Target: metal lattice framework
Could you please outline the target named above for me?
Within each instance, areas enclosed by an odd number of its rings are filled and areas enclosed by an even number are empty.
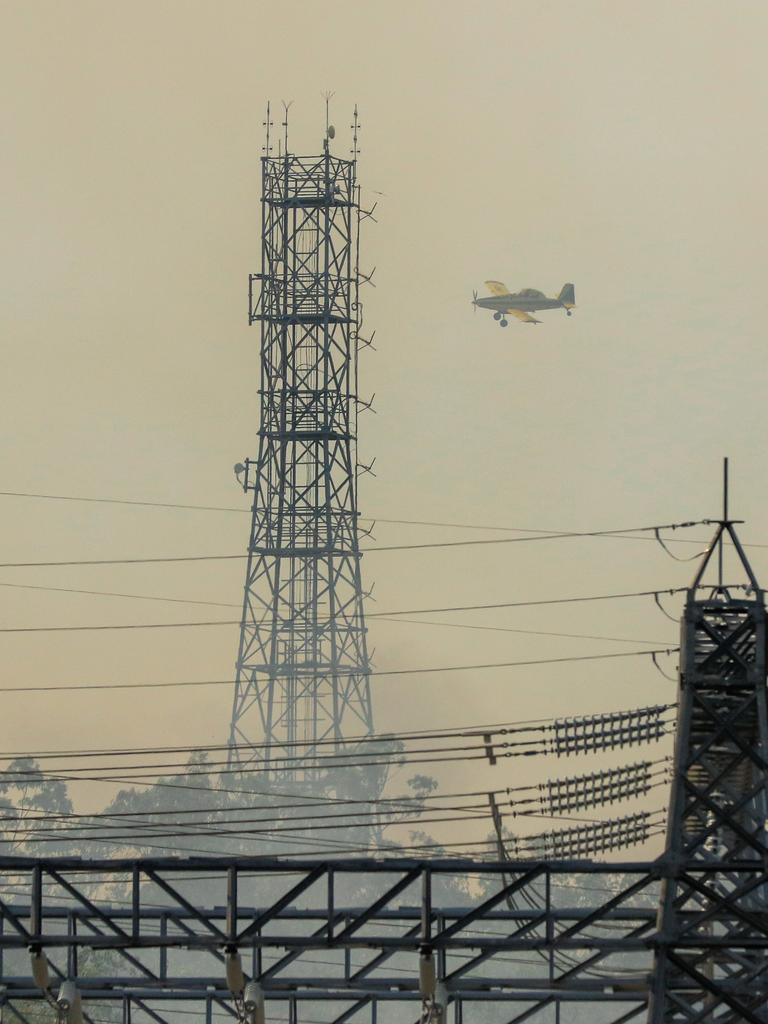
[[[690,589],[683,619],[675,769],[668,821],[667,852],[681,866],[663,886],[660,916],[660,934],[650,1024],[682,1024],[702,1020],[724,1024],[768,1021],[768,843],[765,831],[768,812],[768,719],[766,715],[766,611],[764,598],[731,521],[722,521]],[[749,599],[734,598],[735,588],[722,584],[724,541],[731,541],[742,570]],[[730,871],[730,863],[749,860],[760,868],[748,880]],[[704,577],[716,551],[719,563],[718,583],[705,588]],[[713,868],[707,878],[681,867],[692,862]],[[694,990],[679,988],[693,980]]]
[[[78,987],[86,1020],[101,1024],[93,1005],[117,1006],[125,1024],[178,1022],[180,1011],[248,1019],[242,985],[251,978],[264,998],[268,1018],[283,1019],[272,1004],[287,1004],[289,1024],[298,1024],[301,1004],[311,1004],[312,1020],[325,1024],[410,1024],[418,1009],[423,1021],[443,1020],[447,1011],[461,1024],[465,1013],[502,1024],[562,1024],[583,1006],[595,1024],[619,1024],[643,1018],[653,1024],[764,1024],[768,1018],[768,846],[765,833],[768,762],[766,715],[766,611],[764,599],[731,522],[724,519],[689,591],[683,622],[677,733],[666,852],[654,862],[595,863],[587,860],[547,859],[616,845],[607,821],[605,845],[581,834],[526,855],[496,861],[345,858],[301,861],[259,858],[180,858],[88,861],[77,858],[0,858],[0,1002],[22,1022],[30,1020],[27,1001],[54,1000],[66,981]],[[744,583],[704,585],[704,575],[716,550],[721,563],[728,538],[745,573]],[[645,834],[644,815],[626,817],[620,829]],[[498,1004],[512,1004],[499,1017]]]
[[[355,161],[331,155],[327,138],[321,156],[269,155],[262,158],[262,272],[251,277],[250,322],[261,324],[261,416],[258,459],[245,465],[243,486],[255,492],[230,738],[234,763],[262,760],[277,775],[310,768],[318,751],[337,752],[344,736],[369,735],[373,729],[358,538],[356,429],[358,408],[357,365],[360,320],[358,250],[360,210]]]
[[[658,881],[666,869],[662,863],[592,864],[584,861],[495,863],[454,860],[348,860],[287,863],[281,860],[144,859],[139,861],[23,860],[0,859],[3,891],[17,894],[0,902],[2,999],[23,1014],[19,1001],[45,996],[32,980],[29,947],[48,958],[52,996],[64,978],[76,979],[86,1014],[93,999],[131,1008],[135,1019],[162,1021],[185,1003],[238,1015],[237,1001],[227,987],[224,958],[227,951],[239,950],[247,977],[257,977],[268,1000],[333,1004],[321,1017],[337,1022],[381,1019],[384,1004],[421,1004],[419,956],[431,955],[459,1022],[466,1007],[483,1001],[519,1004],[513,1020],[522,1022],[555,1002],[608,1005],[610,1022],[637,1018],[646,1007],[647,991],[632,972],[647,976],[654,946]],[[735,870],[741,884],[750,886],[760,868],[753,862]],[[691,867],[704,887],[717,868],[699,862]],[[90,970],[78,970],[84,949],[91,954]],[[521,909],[510,907],[510,897],[524,897],[529,905]],[[683,979],[676,983],[683,990],[695,983]],[[100,896],[118,891],[121,901]],[[582,887],[591,894],[585,906]],[[98,955],[110,968],[99,967]]]
[[[472,1007],[475,1020],[480,1004],[513,1004],[495,1021],[554,1021],[558,1006],[591,1006],[591,1020],[616,1024],[645,1016],[654,953],[665,940],[657,925],[659,885],[678,875],[703,892],[717,886],[723,866],[699,860],[598,864],[589,862],[339,859],[332,862],[226,858],[110,860],[1,858],[0,863],[0,1002],[24,1021],[26,1000],[55,999],[64,978],[77,983],[87,1020],[99,1004],[116,1005],[125,1021],[176,1021],[175,1011],[193,1008],[210,1022],[213,1013],[242,1016],[241,994],[228,988],[226,959],[238,952],[246,979],[257,978],[267,1001],[267,1019],[285,1019],[275,1004],[288,1004],[290,1021],[298,1021],[298,1006],[310,1003],[313,1019],[342,1024],[346,1021],[409,1021],[430,996],[419,983],[420,962],[430,957],[445,1000],[458,1024]],[[752,957],[758,943],[752,929],[725,936],[695,929],[677,939],[680,955]],[[765,882],[765,866],[750,858],[728,864],[729,877],[740,890],[753,891]],[[703,987],[696,976],[682,972],[664,978],[668,997],[689,1002],[699,998]],[[29,950],[48,964],[49,990],[45,993],[34,981]]]

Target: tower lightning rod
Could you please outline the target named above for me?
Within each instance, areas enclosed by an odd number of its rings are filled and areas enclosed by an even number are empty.
[[[329,108],[330,101],[336,93],[333,91],[326,91],[323,95],[325,102],[325,124],[326,138],[328,135],[328,130],[330,125]]]
[[[724,457],[723,462],[723,524],[728,522],[729,461],[728,457]],[[718,553],[718,583],[721,588],[723,584],[723,551],[722,534],[721,534]]]
[[[265,143],[263,147],[263,151],[266,157],[269,157],[272,149],[270,141],[270,130],[273,125],[271,118],[271,106],[270,101],[267,101],[266,110],[266,116],[263,122],[263,126],[265,130]]]
[[[288,124],[289,126],[288,112],[293,103],[293,100],[289,101],[281,101],[284,111],[284,119],[282,123],[284,130],[284,153],[287,158],[288,154]]]

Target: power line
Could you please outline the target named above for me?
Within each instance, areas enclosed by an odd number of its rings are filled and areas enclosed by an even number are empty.
[[[488,816],[488,795],[531,793],[540,790],[541,786],[531,784],[486,792],[482,790],[467,794],[429,794],[425,796],[412,795],[404,798],[378,798],[366,800],[346,800],[345,804],[364,804],[373,806],[374,810],[349,810],[333,813],[315,803],[281,804],[271,803],[190,808],[170,808],[113,812],[79,813],[59,813],[30,815],[22,813],[12,816],[0,817],[0,822],[11,822],[26,826],[31,822],[48,822],[48,828],[24,828],[24,832],[49,831],[51,823],[84,821],[83,826],[75,824],[65,832],[78,831],[91,832],[101,827],[113,830],[133,825],[157,828],[263,824],[275,821],[275,815],[310,808],[323,813],[278,818],[279,822],[310,821],[346,818],[381,820],[382,815],[411,814],[418,810],[421,814],[475,811],[482,820]],[[508,803],[513,810],[498,810],[501,815],[507,817],[530,817],[582,821],[597,821],[602,819],[575,818],[563,812],[554,813],[532,810],[514,810],[533,802],[531,797],[512,799]],[[247,813],[247,812],[269,812],[269,817],[247,818],[230,817],[213,821],[168,821],[169,816]],[[426,799],[452,801],[484,797],[480,803],[427,807],[420,806]],[[651,767],[669,763],[669,758],[659,758],[647,764]],[[666,769],[652,773],[649,778],[666,777]],[[156,826],[150,821],[138,819],[154,818],[164,818]],[[650,790],[666,784],[668,780],[650,784]],[[99,826],[102,821],[119,823]],[[387,824],[402,824],[395,820]]]
[[[366,733],[336,738],[286,741],[282,746],[300,748],[333,745],[339,743],[390,742],[409,739],[466,737],[518,733],[553,728],[557,718],[542,718],[499,723],[485,723],[456,727],[448,727],[375,734]],[[75,756],[79,758],[106,755],[134,755],[158,753],[192,753],[228,751],[232,749],[252,749],[271,746],[268,742],[229,744],[149,747],[131,748],[72,748],[56,750],[28,751],[15,751],[0,753],[0,759],[21,757],[28,758]],[[665,710],[675,708],[675,704],[665,705]]]
[[[342,824],[297,825],[283,819],[278,819],[278,824],[268,829],[243,828],[244,825],[270,823],[275,819],[259,818],[216,822],[212,823],[200,822],[186,823],[170,822],[154,826],[144,822],[126,822],[112,826],[107,825],[77,826],[73,829],[60,829],[40,828],[16,830],[12,839],[4,840],[0,839],[0,843],[16,843],[21,836],[41,836],[35,841],[44,843],[80,840],[98,842],[103,838],[134,841],[143,838],[233,838],[260,841],[260,837],[283,833],[360,828],[370,829],[372,822],[349,822]],[[430,817],[428,813],[387,823],[391,827],[398,825],[451,823],[488,820],[490,816],[489,804],[476,805],[481,813],[467,814],[455,814],[449,817]],[[564,814],[541,815],[550,819],[586,823],[602,823],[605,819]],[[664,817],[666,811],[659,809],[648,813],[650,817]],[[144,832],[139,831],[138,826],[172,830]],[[133,825],[129,833],[114,835],[114,831]],[[524,843],[534,837],[518,836],[518,841]],[[452,811],[454,808],[436,808],[433,812]],[[219,827],[230,824],[240,826],[234,829]],[[502,816],[513,816],[508,811]]]
[[[498,538],[467,541],[454,541],[425,543],[405,545],[368,547],[361,549],[362,553],[422,549],[505,544],[531,542],[545,540],[576,538],[622,536],[629,534],[651,532],[670,529],[688,528],[692,526],[709,524],[708,519],[696,522],[691,522],[658,526],[647,526],[610,530],[562,532],[543,532],[533,536],[529,536],[509,538]]]
[[[480,738],[487,742],[486,737],[507,736],[531,732],[545,732],[557,727],[564,719],[549,717],[498,723],[483,723],[457,727],[446,727],[374,734],[360,734],[337,738],[286,741],[283,748],[295,748],[335,746],[340,743],[355,744],[394,742],[429,739]],[[191,754],[225,752],[232,750],[251,750],[271,747],[270,743],[249,742],[238,744],[138,747],[134,748],[72,748],[56,750],[0,752],[0,759],[22,758],[31,759],[72,757],[78,759],[100,756],[140,756],[152,754]],[[277,794],[272,790],[257,795],[271,796],[275,795],[294,796],[301,799],[308,799],[307,794]],[[676,702],[658,706],[661,711],[674,710],[677,706]],[[578,717],[582,719],[595,718],[593,714]],[[625,714],[624,710],[620,709],[613,713]]]
[[[324,768],[329,770],[368,767],[389,767],[402,765],[460,763],[487,759],[486,753],[421,758],[402,755],[395,753],[388,756],[382,751],[380,755],[373,753],[367,755],[378,759],[326,764]],[[187,769],[181,772],[165,772],[159,777],[166,778],[178,778],[224,776],[240,776],[258,774],[274,771],[274,765],[264,764],[257,767],[247,767],[232,769],[220,769],[196,771]],[[113,776],[94,777],[60,773],[65,769],[60,769],[58,773],[46,772],[21,773],[15,781],[28,780],[37,780],[42,775],[54,780],[75,782],[81,779],[89,781],[113,781]],[[129,783],[135,779],[155,779],[160,774],[156,771],[137,773],[140,767],[152,768],[152,765],[131,768],[114,766],[125,776],[126,771],[136,770],[136,774],[124,777],[122,781]],[[67,772],[77,772],[78,768],[69,768]],[[514,756],[509,753],[501,756]],[[100,770],[109,771],[108,767]]]
[[[68,587],[56,587],[41,585],[24,584],[7,582],[0,582],[0,587],[17,589],[96,596],[185,604],[203,605],[232,608],[242,608],[242,601],[238,603],[206,600],[197,600],[189,598],[177,598],[165,596],[131,594],[122,592],[114,592]]]
[[[430,746],[400,751],[393,748],[396,742],[377,741],[377,745],[385,749],[337,751],[316,755],[317,762],[336,761],[343,763],[356,762],[361,757],[400,757],[409,758],[416,754],[433,753],[464,753],[480,751],[484,757],[486,745],[481,736],[473,736],[479,743],[437,747]],[[116,769],[120,771],[129,772],[151,768],[163,774],[165,769],[176,768],[191,769],[187,761],[145,763],[137,765],[107,765],[66,767],[57,769],[78,773],[88,771],[112,771]],[[198,763],[193,767],[201,769],[194,774],[210,775],[221,774],[217,769],[221,766],[228,766],[226,774],[237,774],[248,771],[247,765],[230,768],[228,759]],[[301,751],[291,755],[284,755],[271,759],[284,764],[305,761],[305,755]],[[6,769],[5,778],[12,780],[17,776],[30,776],[30,768]],[[500,748],[512,745],[505,741],[493,745]],[[528,742],[542,743],[540,739]]]
[[[304,794],[288,794],[278,791],[273,792],[256,790],[241,791],[250,796],[260,796],[269,799],[290,799],[299,802],[287,803],[264,803],[260,807],[253,804],[207,806],[187,808],[172,807],[159,809],[89,813],[81,812],[13,816],[7,815],[0,818],[0,822],[27,821],[114,819],[176,815],[217,814],[259,810],[275,812],[311,809],[323,811],[322,818],[337,816],[328,814],[328,809],[338,806],[353,806],[372,807],[376,810],[351,810],[344,812],[344,816],[369,816],[381,813],[401,813],[398,809],[414,811],[413,805],[430,801],[463,800],[481,797],[487,800],[483,805],[487,810],[488,793],[499,794],[537,788],[532,786],[450,793],[411,794],[393,797],[359,798],[355,799]],[[210,796],[233,791],[205,789]],[[395,810],[389,811],[382,805],[393,805]],[[662,763],[668,759],[660,758],[656,763]],[[138,785],[151,785],[140,781]],[[40,773],[46,777],[52,773]],[[317,817],[309,814],[308,818]]]
[[[105,837],[115,840],[130,840],[132,844],[140,838],[232,838],[261,841],[262,837],[277,834],[294,834],[306,831],[344,830],[361,828],[370,829],[373,823],[366,821],[341,824],[317,824],[309,826],[291,825],[280,825],[267,829],[244,829],[206,828],[201,824],[197,827],[190,825],[184,830],[142,832],[137,828],[123,834],[114,835],[110,833]],[[18,831],[17,836],[32,835],[38,843],[59,843],[63,841],[86,841],[99,842],[101,837],[80,834],[86,830],[81,827],[75,830],[78,834],[72,835],[68,829],[54,830],[35,829]],[[476,814],[432,818],[419,816],[390,823],[402,825],[452,823],[481,820],[490,816],[487,803],[481,816]],[[18,842],[17,838],[0,840],[0,845]],[[106,826],[93,826],[96,830]]]
[[[6,781],[17,784],[21,782],[38,782],[44,778],[60,781],[119,781],[127,783],[142,779],[203,777],[259,774],[273,770],[273,763],[220,769],[208,764],[190,765],[155,764],[123,765],[111,765],[83,767],[73,766],[44,771],[34,768],[5,770]],[[375,750],[363,753],[331,754],[316,759],[327,770],[376,766],[392,766],[483,761],[490,757],[487,746],[461,747],[442,747],[408,751]],[[512,742],[493,742],[493,755],[496,760],[519,757],[542,756],[558,752],[543,738]],[[659,731],[651,737],[638,740],[628,739],[619,745],[632,745],[636,742],[656,742],[668,734],[669,721],[659,721]],[[111,772],[117,770],[122,777],[83,775],[85,771]],[[303,758],[274,758],[279,763],[303,762]],[[422,753],[437,753],[437,757],[416,757]],[[168,772],[170,767],[182,767],[183,771]]]
[[[350,750],[335,750],[317,755],[316,761],[346,762],[366,756],[411,760],[415,754],[436,753],[465,753],[479,751],[483,757],[505,757],[508,749],[521,747],[540,746],[546,741],[543,734],[565,727],[569,729],[585,721],[582,717],[575,719],[556,719],[544,725],[526,726],[516,729],[501,729],[485,732],[448,732],[417,736],[390,736],[366,737],[355,742]],[[220,766],[228,765],[227,775],[248,771],[247,765],[231,769],[229,757],[222,760],[200,761],[193,765],[201,771],[191,772],[190,760],[146,763],[120,766],[114,765],[66,767],[57,769],[74,772],[123,770],[132,771],[147,769],[162,770],[173,768],[184,768],[191,774],[223,774],[214,770]],[[65,752],[44,756],[45,760],[108,758],[190,754],[199,753],[201,750],[156,748],[156,750],[107,750],[95,752]],[[284,765],[294,762],[303,762],[306,754],[300,749],[307,744],[292,742],[287,745],[297,749],[295,753],[285,754],[269,759]],[[5,777],[11,780],[19,776],[34,777],[38,768],[29,766],[6,768]],[[421,746],[407,750],[404,744],[459,740],[480,741],[446,746]],[[248,750],[269,747],[267,743],[229,747],[207,748],[209,753],[221,753],[244,749]],[[651,708],[654,714],[660,714],[670,710],[670,704]],[[537,735],[535,739],[509,740],[509,736],[524,736],[532,733]],[[367,751],[360,748],[371,743],[374,748]],[[623,712],[619,715],[635,714],[639,712]],[[403,749],[396,749],[401,743]],[[26,756],[22,761],[31,760]]]
[[[176,623],[145,623],[84,625],[76,626],[7,627],[0,628],[0,633],[29,633],[52,632],[71,632],[117,630],[156,629],[181,628],[240,625],[240,620],[211,620],[209,621],[192,621]]]
[[[378,613],[380,621],[471,630],[502,632],[531,635],[538,635],[617,642],[659,644],[664,641],[649,641],[632,638],[624,638],[601,635],[590,635],[494,626],[486,626],[477,624],[404,619],[395,616],[399,613],[391,613],[392,617]],[[153,595],[142,595],[74,588],[52,587],[48,586],[0,582],[0,587],[61,593],[71,593],[92,596],[103,596],[130,599],[237,608],[241,608],[241,603],[208,601],[183,598],[177,598]]]
[[[65,566],[79,566],[141,564],[208,561],[241,560],[248,558],[247,554],[234,554],[230,555],[171,556],[167,557],[146,557],[115,559],[99,559],[23,562],[14,562],[0,563],[0,568],[58,567]]]
[[[467,850],[471,847],[495,847],[495,840],[483,840],[446,843],[422,843],[410,845],[393,844],[373,849],[370,844],[362,845],[347,841],[308,837],[304,836],[300,839],[305,843],[323,847],[323,852],[330,856],[340,856],[352,853],[362,853],[394,856],[413,851],[421,855],[423,851],[452,849]],[[112,840],[102,839],[101,843],[117,846],[124,849],[134,846],[144,849],[170,850],[177,856],[180,850],[178,845],[158,845],[144,842],[133,844]],[[301,850],[289,849],[280,852],[280,858],[315,856],[318,850]],[[217,855],[221,853],[220,849],[203,849],[185,846],[180,849],[185,853],[199,853],[205,855]],[[283,844],[294,847],[297,839],[263,837],[260,841],[264,843]],[[275,853],[251,854],[249,860],[274,859]],[[30,845],[37,843],[37,839],[30,839],[26,841]]]
[[[149,839],[184,839],[188,838],[207,839],[233,839],[252,842],[279,842],[272,836],[286,832],[294,843],[298,839],[312,842],[312,837],[295,835],[307,830],[290,826],[265,830],[251,829],[210,829],[201,828],[185,831],[153,832],[146,833],[132,831],[123,835],[109,837],[95,836],[69,836],[65,830],[57,831],[39,830],[26,838],[25,842],[44,844],[69,841],[117,844],[128,841],[131,846],[145,845],[140,840]],[[477,815],[458,815],[453,817],[404,819],[394,825],[452,823],[483,820]],[[311,831],[359,828],[371,828],[369,823],[350,824],[346,825],[313,825]],[[648,813],[647,817],[651,828],[663,828],[665,811],[660,809]],[[517,842],[524,847],[535,847],[536,841],[545,837],[539,835],[517,836]],[[585,818],[569,818],[563,815],[561,819],[600,824],[605,819]],[[0,843],[14,843],[19,846],[19,840],[0,840]],[[460,845],[488,845],[488,840],[477,843]],[[332,840],[314,839],[315,842],[335,842]],[[488,818],[489,814],[486,806],[484,818]],[[350,840],[337,840],[339,844]],[[396,846],[397,851],[404,848]]]
[[[321,810],[322,814],[302,814],[301,820],[311,820],[344,817],[377,817],[383,814],[413,813],[424,800],[454,800],[484,797],[483,801],[478,804],[440,806],[434,807],[433,811],[468,809],[481,809],[488,813],[487,791],[477,791],[469,795],[455,794],[430,794],[388,798],[348,799],[328,798],[328,804],[319,796],[313,803],[308,801],[286,804],[264,802],[260,805],[253,804],[208,806],[188,808],[167,807],[160,809],[85,813],[81,812],[63,812],[48,814],[26,814],[22,805],[19,814],[0,816],[0,823],[13,823],[44,822],[117,820],[159,817],[166,819],[170,815],[194,815],[227,814],[258,811],[269,811],[271,815],[298,810]],[[364,805],[362,809],[328,813],[338,803],[345,805]],[[248,819],[234,818],[224,823],[248,823]],[[506,789],[492,790],[494,795],[508,793]],[[537,788],[537,786],[520,787],[520,791]],[[153,823],[140,820],[139,824],[151,825]],[[258,821],[271,820],[266,818]]]
[[[659,644],[663,641],[648,641],[631,638],[578,634],[495,626],[485,626],[477,624],[446,622],[437,622],[425,620],[411,620],[398,617],[399,612],[376,614],[380,621],[484,631],[507,632],[530,635],[539,635],[618,642]],[[84,589],[0,582],[0,587],[61,593],[70,593],[91,596],[101,596],[128,599],[237,608],[241,608],[241,603],[209,601],[153,595],[142,595]]]
[[[662,595],[671,595],[687,591],[687,587],[653,589],[652,590],[559,598],[458,606],[452,606],[402,610],[394,612],[371,612],[366,614],[366,618],[380,618],[406,615],[444,613],[463,611],[486,610],[520,607],[529,607],[626,599]]]
[[[38,782],[43,778],[51,780],[68,781],[139,785],[145,788],[159,788],[204,793],[211,797],[211,785],[181,784],[155,778],[148,783],[135,776],[107,775],[87,776],[83,775],[71,776],[42,771],[30,766],[24,779],[16,777],[14,781]],[[245,790],[218,785],[215,792],[219,795],[250,797],[259,796],[292,800],[300,799],[329,804],[376,803],[372,801],[351,801],[347,798],[313,797],[307,794],[298,795],[279,791],[258,791],[250,787]],[[474,725],[470,729],[482,731],[483,737],[490,730],[494,730],[493,735],[526,732],[546,732],[557,726],[559,719],[530,719],[515,722]],[[541,745],[541,741],[530,740],[524,743],[504,743],[506,749],[512,746],[531,746]],[[458,800],[481,795],[476,792],[450,795]],[[74,753],[76,757],[84,752],[51,752],[52,756],[61,757]],[[381,798],[383,803],[398,802],[407,798]],[[423,800],[442,799],[439,795],[425,795],[419,798]],[[677,706],[671,704],[656,709],[660,712],[671,710]],[[111,752],[107,750],[91,752],[95,755],[110,756]],[[416,730],[415,738],[421,738],[430,730]],[[511,754],[505,751],[503,757],[518,757],[519,753]],[[206,775],[211,773],[206,771],[192,774]],[[521,756],[527,756],[528,752],[523,751]],[[186,770],[184,778],[190,773]],[[547,753],[534,751],[529,753]]]
[[[521,543],[559,539],[615,536],[632,533],[655,532],[666,529],[686,528],[707,523],[707,519],[702,521],[609,530],[539,533],[532,536],[461,541],[451,541],[365,547],[360,549],[361,554],[380,552],[386,552]],[[243,560],[249,557],[245,554],[146,557],[127,558],[13,562],[0,563],[0,568],[18,568],[142,564],[237,560]]]
[[[210,793],[210,787],[191,785],[187,786],[155,780],[151,783],[142,782],[133,777],[68,777],[40,771],[35,762],[40,757],[60,759],[67,756],[81,761],[83,757],[116,756],[142,756],[154,753],[196,753],[228,750],[229,746],[203,747],[197,745],[191,747],[125,748],[78,749],[30,752],[4,752],[2,758],[17,760],[17,754],[32,762],[28,768],[5,772],[6,777],[14,773],[17,784],[22,773],[27,782],[37,782],[44,778],[79,781],[131,783],[146,787],[192,790]],[[503,742],[503,748],[540,745],[546,733],[556,730],[563,722],[570,723],[576,721],[568,719],[542,718],[499,723],[476,723],[465,728],[418,730],[405,734],[347,737],[348,742],[371,741],[369,742],[453,738],[469,738],[482,737],[486,753],[489,739],[492,747],[499,747],[499,741],[494,737],[536,733],[542,735],[539,740],[522,743]],[[291,793],[280,790],[233,789],[219,786],[216,791],[220,795],[230,795],[312,801],[308,806],[316,806],[321,803],[342,804],[377,803],[375,801]],[[462,799],[482,795],[485,791],[470,791],[457,794],[449,794],[450,798]],[[417,797],[421,800],[435,800],[445,798],[440,794],[422,794]],[[411,797],[401,796],[393,798],[379,798],[382,803],[401,802]],[[674,709],[676,704],[659,705],[654,710],[661,713]],[[299,748],[303,745],[299,740],[291,744]],[[511,792],[508,788],[493,793]],[[207,770],[196,774],[204,775],[209,774]],[[596,717],[588,715],[585,720]]]
[[[498,632],[566,638],[573,638],[625,643],[645,643],[657,646],[664,642],[657,640],[647,640],[588,634],[578,634],[538,630],[448,622],[437,622],[430,620],[415,620],[398,618],[380,617],[379,621],[441,627],[447,627],[460,629]]]
[[[243,514],[249,514],[250,510],[242,508],[200,505],[127,499],[49,494],[26,492],[0,491],[0,496],[5,496],[63,501],[89,503],[114,504],[121,505],[190,510],[204,511],[233,512]]]
[[[373,677],[386,677],[421,674],[432,674],[444,672],[474,671],[513,667],[519,667],[601,660],[658,655],[668,655],[676,652],[677,648],[625,652],[613,652],[591,655],[583,655],[554,658],[461,665],[435,666],[408,669],[376,670],[369,674]],[[53,686],[32,686],[0,687],[0,693],[22,693],[89,690],[147,689],[233,685],[235,680],[211,680],[144,683],[72,684]]]
[[[506,608],[527,607],[600,601],[675,594],[688,589],[684,587],[666,589],[564,598],[482,604],[411,609],[368,613],[367,618],[393,619],[399,616],[481,610],[494,610]],[[60,632],[181,628],[242,625],[240,620],[204,620],[163,623],[131,623],[65,626],[0,627],[0,633]]]
[[[31,492],[0,491],[0,496],[5,496],[75,502],[109,504],[187,510],[235,513],[243,515],[251,515],[251,509],[237,507],[213,506],[143,500],[44,494]],[[562,531],[448,522],[396,519],[371,516],[360,518],[365,522],[376,522],[397,525],[408,525],[443,528],[540,534],[544,533],[555,536],[583,535],[572,531]],[[658,529],[674,529],[698,525],[709,525],[712,521],[707,519],[696,522],[688,522],[659,526]],[[608,531],[592,534],[598,536],[606,536],[637,532],[654,528],[643,527],[638,530]],[[627,537],[623,539],[644,540],[651,540],[654,538],[634,537]],[[697,543],[701,542],[685,540],[680,542]]]
[[[315,838],[302,836],[302,842],[319,848],[323,853],[340,855],[346,853],[371,853],[370,844],[360,845],[352,842],[319,837]],[[170,850],[177,855],[179,851],[179,846],[160,845],[144,842],[133,844],[111,839],[100,839],[101,844],[117,846],[123,849],[133,846],[157,850]],[[296,838],[263,836],[260,841],[266,844],[278,844],[295,848]],[[206,849],[184,846],[182,850],[186,853],[197,853],[205,855],[215,855],[222,853],[220,849]],[[295,856],[302,856],[301,852],[294,849],[280,851],[280,857]],[[317,854],[317,848],[304,852],[303,856],[313,856]],[[25,845],[31,845],[40,841],[35,838],[26,839]],[[256,854],[255,857],[274,857],[275,853]],[[411,850],[419,847],[410,847]]]
[[[429,813],[476,811],[481,819],[488,816],[488,795],[531,793],[542,789],[540,785],[532,784],[488,791],[481,790],[469,793],[412,795],[403,797],[335,801],[348,805],[370,805],[373,810],[359,809],[329,813],[329,808],[316,803],[277,804],[273,803],[185,808],[166,807],[161,809],[83,813],[26,814],[22,805],[19,814],[0,817],[0,823],[13,823],[26,826],[31,822],[46,823],[49,830],[52,823],[74,823],[67,832],[73,830],[89,832],[102,827],[115,830],[132,824],[150,827],[233,825],[263,824],[275,821],[275,814],[287,814],[277,820],[282,822],[326,820],[344,818],[381,820],[383,815],[412,814],[417,811]],[[571,818],[565,813],[547,813],[535,810],[514,810],[531,804],[531,796],[508,801],[512,811],[499,809],[500,816],[545,818],[571,820],[600,820]],[[269,817],[249,818],[230,817],[213,821],[168,821],[168,817],[196,815],[226,815],[260,811],[269,813]],[[323,813],[291,816],[286,812],[303,811],[307,808]],[[443,806],[422,806],[425,801],[455,801]],[[473,799],[483,797],[480,803],[456,804],[457,800]],[[668,764],[669,758],[658,758],[648,766]],[[666,777],[666,768],[653,773],[649,778]],[[647,788],[653,789],[669,783],[663,778]],[[23,832],[47,831],[41,825],[35,829],[24,828]],[[163,818],[156,826],[146,818]],[[99,826],[102,821],[119,824]],[[401,824],[398,819],[384,824]]]
[[[222,776],[240,776],[258,774],[273,770],[273,764],[223,769],[205,765],[183,765],[184,770],[170,772],[165,769],[173,766],[158,764],[143,764],[126,766],[64,767],[47,771],[36,769],[22,769],[5,771],[6,782],[17,784],[47,780],[77,782],[81,781],[133,783],[145,779],[161,779]],[[485,748],[435,748],[438,757],[417,757],[413,755],[430,751],[374,751],[356,756],[373,758],[373,760],[342,760],[342,755],[328,755],[321,760],[331,762],[322,766],[329,771],[340,769],[376,766],[397,766],[419,764],[453,763],[486,760],[489,754]],[[556,751],[542,738],[528,741],[494,743],[494,756],[497,760],[518,757],[545,756]],[[666,727],[659,732],[643,742],[656,742],[670,733]],[[120,776],[108,775],[84,775],[86,771],[111,772],[120,771]],[[280,762],[302,759],[280,758]],[[667,727],[670,722],[661,722],[660,726]],[[480,753],[466,752],[480,749]],[[629,745],[636,741],[626,740]]]
[[[240,625],[239,620],[213,620],[179,623],[165,623],[65,626],[27,627],[0,627],[0,633],[61,632],[80,632],[114,630],[183,628],[204,627],[224,625]],[[601,635],[564,633],[549,631],[518,629],[509,627],[494,627],[468,624],[424,622],[379,616],[383,621],[394,622],[403,622],[407,624],[440,626],[520,634],[626,643],[642,643],[657,646],[665,641],[614,637]]]

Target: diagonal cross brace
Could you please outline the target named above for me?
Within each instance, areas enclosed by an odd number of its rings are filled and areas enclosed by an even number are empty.
[[[319,878],[327,872],[328,866],[324,863],[315,867],[298,883],[279,899],[267,910],[263,912],[244,928],[237,937],[238,944],[254,935],[267,923],[275,917],[297,897],[310,887]]]
[[[334,944],[340,944],[377,914],[382,908],[417,879],[421,873],[421,868],[417,867],[409,870],[389,889],[377,900],[373,904],[351,921],[349,925],[334,937]]]
[[[49,868],[49,875],[57,881],[73,898],[77,900],[100,921],[117,935],[127,940],[131,938],[128,933],[113,921],[109,916],[64,878],[54,869]],[[157,979],[158,975],[124,950],[120,950],[123,956],[149,978]]]
[[[191,916],[224,942],[228,941],[226,935],[192,904],[153,870],[147,866],[146,871],[146,876],[188,912]],[[137,880],[134,884],[138,884]]]
[[[666,953],[667,959],[684,974],[689,977],[708,992],[724,1002],[736,1012],[740,1020],[749,1022],[749,1024],[765,1024],[765,1019],[763,1015],[758,1017],[742,1003],[733,998],[727,991],[694,968],[683,959],[667,948]]]
[[[436,948],[446,943],[448,939],[494,907],[500,902],[532,882],[545,871],[544,866],[540,864],[530,869],[513,881],[503,886],[500,890],[487,900],[459,918],[451,925],[436,934],[430,941],[430,945]]]

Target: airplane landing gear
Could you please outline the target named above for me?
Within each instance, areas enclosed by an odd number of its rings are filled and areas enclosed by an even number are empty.
[[[493,314],[493,319],[497,321],[498,321],[502,318],[502,314],[498,311]]]
[[[501,318],[500,321],[500,327],[504,327],[508,326],[508,320],[505,318]]]
[[[570,310],[566,310],[567,316],[572,316],[572,311]]]

